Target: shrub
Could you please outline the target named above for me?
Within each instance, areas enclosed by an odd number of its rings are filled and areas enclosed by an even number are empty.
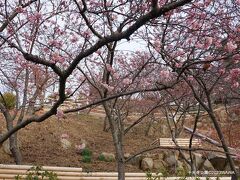
[[[102,153],[98,156],[98,160],[107,162],[111,162],[115,160],[115,159],[114,155],[110,154],[108,155],[104,155],[106,154]]]
[[[161,173],[156,173],[156,177],[155,175],[154,177],[151,171],[150,171],[146,172],[146,174],[147,180],[161,180],[162,178],[162,177]]]
[[[106,161],[105,156],[102,154],[100,154],[98,158],[98,160],[102,161]]]
[[[41,180],[45,179],[50,180],[58,180],[57,175],[58,174],[51,172],[53,171],[49,171],[43,170],[41,166],[35,166],[37,167],[33,167],[29,169],[26,177],[24,178],[23,178],[19,175],[15,177],[15,180]]]
[[[15,107],[16,103],[16,95],[12,94],[14,93],[9,92],[5,92],[4,94],[3,92],[3,96],[4,97],[0,96],[0,103],[1,103],[8,109],[13,109]]]
[[[187,177],[180,177],[179,180],[187,180]],[[194,180],[199,180],[197,179],[196,179]]]
[[[91,150],[87,149],[89,148],[84,148],[81,153],[82,156],[91,156],[92,154]]]
[[[81,154],[82,158],[82,162],[86,163],[90,163],[91,162],[92,154],[91,150],[87,149],[89,148],[84,148],[80,154]]]
[[[163,167],[159,168],[159,173],[161,173],[163,177],[165,177],[169,176],[169,173],[167,168],[166,167]]]
[[[186,177],[188,174],[188,172],[185,168],[181,167],[183,168],[178,167],[177,170],[177,176]]]
[[[86,163],[90,163],[91,161],[91,156],[85,155],[82,157],[82,162]]]

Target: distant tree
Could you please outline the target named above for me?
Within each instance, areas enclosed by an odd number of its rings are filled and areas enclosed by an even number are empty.
[[[12,94],[14,93],[8,92],[6,92],[2,94],[0,92],[1,97],[0,95],[0,102],[3,106],[9,110],[14,109],[16,105],[16,95]]]

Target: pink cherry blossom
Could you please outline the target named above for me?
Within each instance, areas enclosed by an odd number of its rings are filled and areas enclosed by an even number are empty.
[[[236,0],[237,5],[240,5],[240,0]]]
[[[7,28],[7,32],[10,34],[13,34],[14,32],[14,28],[12,26],[8,26]]]
[[[232,88],[233,88],[235,89],[239,87],[239,82],[235,82],[232,84]]]
[[[183,63],[181,62],[178,63],[177,64],[176,62],[175,67],[180,68],[182,67]]]
[[[40,20],[42,16],[42,14],[38,12],[37,12],[34,14],[29,16],[28,18],[29,22],[34,23]]]
[[[108,1],[105,3],[107,4],[105,5],[110,7],[111,6],[111,2],[109,1]]]
[[[221,75],[225,74],[225,69],[223,68],[219,70],[219,72]]]
[[[54,39],[50,40],[49,39],[48,44],[49,46],[53,46],[58,48],[62,47],[62,42],[60,41],[58,41]]]
[[[75,145],[75,147],[77,151],[81,151],[86,148],[86,144],[84,143],[83,143],[79,145]]]
[[[65,117],[64,112],[59,108],[58,107],[56,115],[58,118],[58,119],[63,118]]]
[[[88,30],[87,30],[83,32],[83,36],[86,38],[90,38],[91,32]]]
[[[15,11],[18,13],[22,13],[23,12],[23,8],[21,6],[17,6],[19,7],[16,7]]]
[[[200,49],[201,49],[205,46],[199,42],[197,42],[195,46],[196,47]]]
[[[187,79],[189,81],[193,81],[194,79],[194,77],[192,76],[188,76]]]
[[[107,63],[106,66],[107,71],[112,72],[110,73],[114,73],[114,70],[111,65]]]
[[[73,36],[70,40],[73,44],[74,43],[78,41],[78,40],[77,36]]]
[[[205,5],[208,6],[212,1],[213,0],[205,0]]]
[[[65,59],[57,53],[53,53],[52,56],[52,62],[53,60],[56,64],[58,62],[59,63],[63,63]]]
[[[162,70],[161,72],[160,70],[160,75],[164,80],[166,78],[167,80],[170,76],[170,74],[169,70]]]
[[[66,89],[66,94],[70,95],[72,92],[73,91],[69,88]]]
[[[200,24],[198,21],[195,21],[195,22],[191,24],[193,30],[195,30],[199,29],[201,25]]]
[[[101,54],[101,51],[99,50],[98,49],[95,53],[99,55]]]
[[[119,79],[120,75],[116,72],[113,73],[113,78],[115,79]]]
[[[123,78],[123,84],[126,85],[130,84],[132,82],[129,78],[125,78],[124,80]]]
[[[240,74],[240,68],[237,68],[230,70],[230,76],[232,81],[235,81],[239,78]]]
[[[207,37],[206,39],[205,46],[204,44],[205,49],[207,49],[211,46],[213,41],[212,37]]]
[[[60,138],[63,139],[68,139],[69,137],[69,135],[65,133],[63,134],[61,134]]]
[[[154,43],[154,48],[158,51],[160,51],[161,47],[161,44],[159,40],[155,40]]]
[[[226,50],[229,52],[233,52],[237,47],[237,45],[232,42],[228,42],[226,46]]]
[[[51,51],[50,50],[48,47],[44,47],[43,50],[46,54],[47,53]]]
[[[240,59],[240,54],[237,54],[232,57],[233,60],[236,64],[239,63]]]
[[[107,89],[107,90],[111,92],[112,91],[114,90],[114,87],[107,85],[109,84],[103,83],[102,82],[102,86]]]

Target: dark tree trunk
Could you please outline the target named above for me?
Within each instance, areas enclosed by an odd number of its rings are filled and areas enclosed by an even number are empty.
[[[13,134],[12,136],[10,136],[9,140],[10,146],[10,150],[14,158],[15,163],[17,164],[21,164],[22,162],[22,157],[21,152],[18,145],[17,133]]]
[[[112,135],[115,149],[117,164],[118,176],[118,180],[125,180],[125,163],[123,145],[123,124],[122,126],[121,118],[119,117],[116,119],[108,108],[106,104],[105,104],[104,108],[105,108],[106,115],[109,123]]]
[[[231,170],[234,171],[234,175],[233,175],[237,180],[237,171],[235,167],[234,162],[230,154],[229,149],[225,141],[225,139],[220,127],[219,123],[218,123],[213,111],[212,110],[211,108],[210,111],[208,113],[212,121],[217,132],[218,136],[220,140],[225,153],[229,163]]]
[[[110,128],[109,127],[109,123],[108,118],[109,117],[105,116],[104,121],[103,130],[104,132],[108,132]]]
[[[118,173],[118,180],[125,180],[125,163],[121,160],[118,159],[118,165],[117,163]]]
[[[27,114],[30,115],[34,115],[35,111],[36,98],[38,97],[33,97],[29,102],[29,104],[27,108]]]
[[[118,138],[118,136],[116,132],[113,135],[114,143],[116,154],[117,165],[118,175],[118,180],[125,180],[125,165],[124,154],[123,149],[122,142],[121,138]]]
[[[15,133],[9,137],[9,142],[10,150],[13,156],[14,160],[16,164],[21,164],[22,162],[22,157],[18,144],[17,132]],[[11,119],[7,119],[7,129],[9,132],[12,128],[13,130],[13,120]]]

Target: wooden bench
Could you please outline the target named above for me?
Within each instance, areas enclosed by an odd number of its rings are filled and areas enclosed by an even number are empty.
[[[41,169],[44,170],[51,172],[56,173],[59,180],[117,180],[118,178],[118,173],[116,172],[82,172],[82,168],[66,167],[43,166],[42,166]],[[20,175],[23,179],[27,175],[29,171],[27,171],[33,167],[34,166],[24,165],[10,165],[0,164],[0,180],[15,180],[16,175]],[[147,180],[146,173],[125,173],[126,178],[124,179],[129,180]],[[178,180],[182,179],[182,177],[161,177],[162,180]],[[220,177],[220,180],[231,180],[231,177]],[[187,177],[186,180],[191,180],[195,179],[195,177]],[[202,180],[206,180],[206,177],[201,177],[198,179]],[[210,180],[214,180],[217,178],[215,177],[209,177]],[[155,173],[152,173],[153,177],[157,177]]]
[[[46,171],[56,173],[58,179],[61,180],[117,180],[118,174],[117,172],[82,172],[82,168],[64,167],[44,166],[40,167],[43,171],[41,172]],[[21,176],[21,178],[25,178],[29,172],[29,170],[34,167],[33,166],[25,165],[10,165],[0,164],[0,180],[14,180],[17,175]],[[129,180],[146,180],[146,173],[125,173],[126,178],[124,179]],[[152,175],[156,176],[156,173]]]
[[[176,144],[175,144],[173,140],[170,138],[160,138],[156,140],[151,144],[154,145],[159,144],[159,146],[164,147],[176,147],[176,146],[177,143],[178,146],[183,147],[188,147],[190,143],[190,139],[184,138],[176,138],[176,143]],[[200,139],[192,139],[192,146],[201,146],[201,142],[202,143]]]

